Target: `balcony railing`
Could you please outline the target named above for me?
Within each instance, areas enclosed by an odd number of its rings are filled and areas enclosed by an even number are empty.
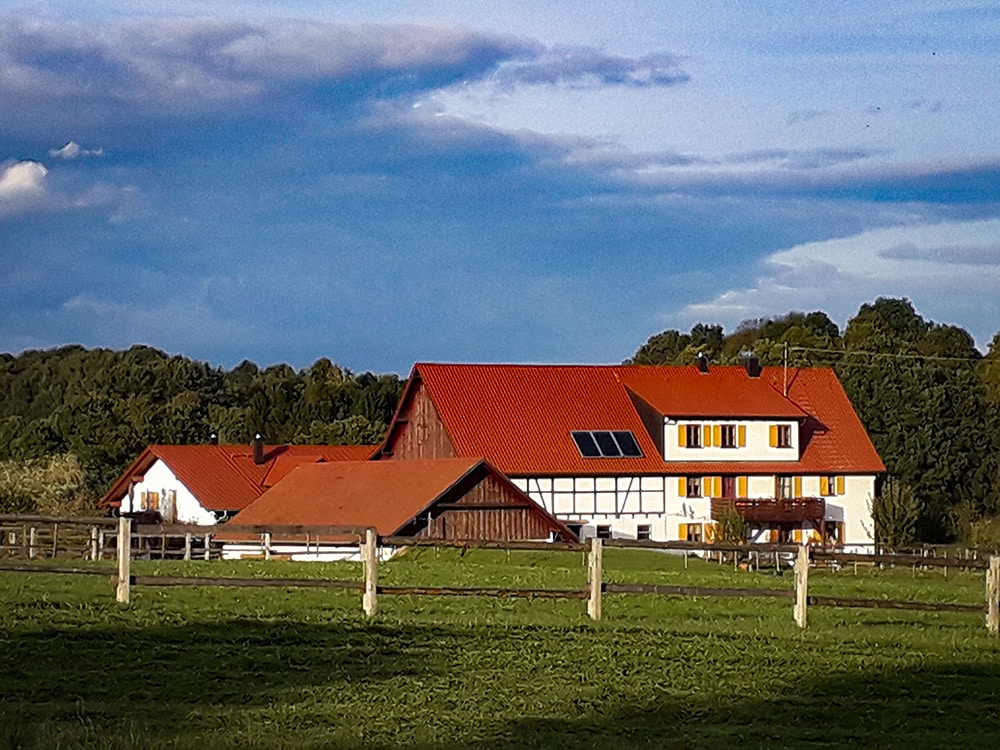
[[[712,518],[718,519],[722,514],[735,510],[750,524],[772,524],[813,522],[820,523],[825,517],[825,500],[817,497],[798,497],[794,498],[712,498],[711,503]]]

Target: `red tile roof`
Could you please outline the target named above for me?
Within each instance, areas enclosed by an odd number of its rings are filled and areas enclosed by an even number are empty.
[[[298,465],[322,462],[366,460],[373,453],[373,446],[264,446],[264,463],[254,463],[252,445],[154,445],[148,446],[102,498],[101,505],[117,507],[127,493],[131,481],[140,478],[158,460],[162,460],[180,481],[206,509],[214,511],[231,511],[243,509]]]
[[[782,368],[765,368],[759,378],[751,378],[741,366],[714,366],[704,375],[695,367],[430,364],[415,364],[410,386],[422,381],[460,456],[483,456],[509,476],[695,473],[877,473],[885,469],[833,371],[827,368],[789,369],[787,398],[785,394]],[[802,457],[798,462],[711,462],[666,463],[632,400],[638,396],[663,417],[758,419],[797,419],[802,425]],[[635,436],[644,456],[638,458],[582,458],[569,433],[575,430],[629,430]]]
[[[231,520],[234,525],[374,526],[380,535],[390,535],[398,532],[484,462],[476,457],[426,460],[341,462],[300,466]],[[546,511],[510,484],[510,491],[523,498],[524,504],[542,513]],[[508,481],[487,465],[490,474],[504,482]],[[551,518],[553,525],[563,528],[561,523]]]
[[[662,367],[635,366],[616,368],[620,382],[663,415],[675,418],[761,418],[802,419],[807,415],[799,406],[787,398],[766,379],[749,377],[744,367],[724,366],[711,367],[707,373],[702,373],[694,366]]]

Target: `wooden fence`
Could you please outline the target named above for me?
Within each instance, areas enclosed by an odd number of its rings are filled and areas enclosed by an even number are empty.
[[[73,523],[91,530],[89,540],[98,540],[83,552],[90,560],[102,560],[104,541],[115,538],[115,569],[105,566],[85,568],[0,561],[0,570],[112,575],[118,602],[129,603],[131,586],[173,586],[320,587],[361,591],[365,615],[375,615],[379,596],[471,596],[509,598],[586,600],[589,617],[601,620],[603,594],[639,594],[672,596],[792,598],[795,623],[806,628],[809,607],[838,607],[985,613],[987,629],[995,636],[1000,630],[1000,555],[986,559],[885,554],[875,555],[821,550],[804,545],[748,545],[593,538],[585,543],[464,541],[388,536],[379,538],[374,529],[361,527],[269,526],[225,526],[212,529],[229,537],[237,535],[257,537],[266,551],[273,536],[356,540],[345,545],[357,544],[362,566],[362,580],[336,580],[300,578],[251,578],[188,576],[135,576],[130,572],[136,540],[159,538],[164,546],[167,539],[184,538],[183,559],[193,559],[192,538],[201,539],[203,560],[211,557],[211,534],[202,527],[183,526],[159,527],[133,531],[132,519],[53,519],[0,516],[0,533],[13,526],[30,535],[31,524],[69,527]],[[378,585],[379,548],[440,547],[547,551],[576,550],[587,554],[588,584],[579,589],[389,586]],[[809,569],[816,565],[859,565],[954,567],[986,571],[985,603],[981,605],[817,596],[809,594]],[[663,550],[723,557],[728,553],[737,566],[742,559],[750,567],[772,559],[777,566],[790,555],[794,561],[794,587],[790,589],[728,588],[604,582],[603,577],[603,551],[605,547]],[[30,550],[39,546],[28,543],[29,556]]]

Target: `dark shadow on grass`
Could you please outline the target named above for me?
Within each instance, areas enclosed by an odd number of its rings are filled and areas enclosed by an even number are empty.
[[[793,655],[796,671],[784,680],[772,673],[751,698],[737,693],[731,685],[754,684],[752,679],[734,680],[732,670],[754,668],[733,655],[717,675],[706,670],[698,691],[677,689],[671,675],[686,668],[683,662],[661,660],[652,649],[665,638],[681,644],[670,654],[681,655],[718,647],[732,655],[747,636],[572,627],[449,625],[353,620],[311,623],[290,619],[229,618],[209,623],[129,627],[49,628],[0,631],[0,747],[42,747],[63,732],[96,738],[105,744],[62,744],[66,747],[214,747],[202,738],[226,737],[226,709],[294,703],[310,688],[359,688],[376,693],[390,680],[427,701],[423,722],[441,726],[440,742],[401,741],[401,722],[413,716],[390,713],[390,724],[369,747],[507,748],[820,747],[994,748],[1000,746],[1000,662],[957,663],[885,673],[814,674]],[[510,711],[476,713],[482,724],[446,714],[439,695],[433,699],[420,685],[430,683],[474,691],[478,701],[488,695],[475,681],[520,678],[526,682],[496,696],[527,697],[524,706],[541,705],[545,715],[510,718]],[[257,747],[288,747],[308,736],[288,717],[271,744],[262,737]],[[753,636],[769,646],[760,652],[775,655],[795,648],[794,640],[777,636]],[[602,658],[595,691],[575,672]],[[574,685],[561,697],[529,698],[553,686]],[[536,658],[561,670],[536,677]],[[374,721],[385,708],[362,708],[366,721]],[[469,674],[461,674],[462,653],[473,653]],[[635,669],[644,669],[642,685],[633,681]],[[650,684],[650,672],[662,673],[662,680]],[[212,724],[213,708],[224,718]]]
[[[627,706],[627,689],[616,704],[566,706],[566,715],[581,714],[580,718],[527,718],[511,723],[477,746],[494,750],[565,747],[596,748],[707,748],[726,747],[785,748],[809,747],[922,748],[1000,748],[1000,662],[995,666],[956,664],[890,674],[819,676],[783,689],[769,699],[752,699],[720,692],[706,697],[663,696]]]
[[[240,618],[205,624],[183,624],[142,628],[62,628],[0,633],[0,747],[40,747],[34,727],[84,723],[112,728],[130,722],[163,741],[178,734],[192,708],[210,712],[215,707],[270,705],[288,690],[347,684],[373,684],[392,678],[432,674],[447,668],[442,659],[447,649],[462,649],[463,636],[446,628],[349,622],[312,624],[286,620],[260,620]]]

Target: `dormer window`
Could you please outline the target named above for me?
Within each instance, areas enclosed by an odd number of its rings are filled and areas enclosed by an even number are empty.
[[[632,432],[628,431],[572,431],[571,435],[581,455],[586,458],[615,457],[635,458],[642,457],[642,452]]]
[[[788,448],[792,447],[792,430],[791,425],[783,424],[770,425],[770,443],[771,447],[784,448]]]
[[[702,425],[698,424],[678,425],[678,446],[688,448],[700,448],[703,446],[702,433],[703,435]]]
[[[725,425],[721,425],[719,446],[723,448],[734,448],[738,447],[737,425],[727,424]]]

